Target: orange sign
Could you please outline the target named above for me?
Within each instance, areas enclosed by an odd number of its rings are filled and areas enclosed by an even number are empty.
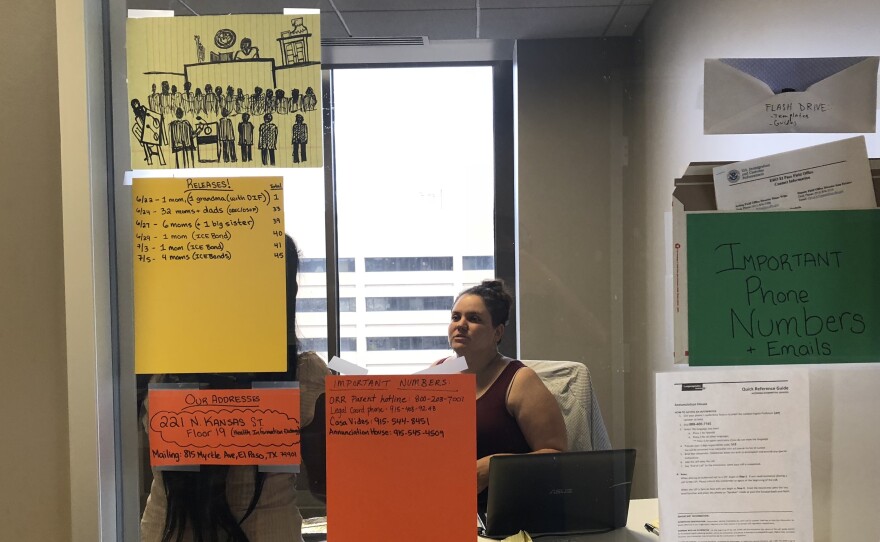
[[[337,541],[400,539],[427,541],[473,540],[476,536],[476,444],[475,383],[473,375],[453,375],[328,377],[326,381],[327,421],[327,474],[328,538]]]
[[[150,460],[152,466],[215,465],[300,465],[300,393],[298,388],[269,388],[264,389],[216,390],[181,389],[150,389],[149,394],[149,426]]]

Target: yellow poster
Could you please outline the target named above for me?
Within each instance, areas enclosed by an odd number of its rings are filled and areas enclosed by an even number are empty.
[[[142,178],[133,180],[135,369],[137,374],[174,373],[272,372],[286,370],[286,309],[285,252],[282,177]]]
[[[127,21],[127,53],[131,163],[132,169],[236,167],[322,167],[323,152],[319,15],[225,15],[221,16],[192,16],[131,19]]]

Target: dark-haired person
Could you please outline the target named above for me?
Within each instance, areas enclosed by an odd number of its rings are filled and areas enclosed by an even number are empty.
[[[181,167],[188,168],[194,166],[195,138],[201,130],[201,128],[194,129],[188,120],[184,119],[184,113],[181,107],[176,109],[175,114],[176,119],[169,124],[171,144],[171,149],[175,156],[176,164],[177,169]],[[181,155],[183,159],[181,162]]]
[[[140,525],[140,541],[148,542],[301,542],[302,518],[296,503],[295,473],[261,473],[256,466],[234,466],[202,465],[199,471],[153,471],[154,478]],[[293,240],[286,236],[286,272],[288,340],[287,369],[284,373],[241,373],[160,375],[153,381],[206,383],[213,388],[250,388],[253,381],[300,381],[301,424],[304,428],[312,422],[318,397],[324,390],[324,378],[329,372],[324,361],[313,352],[298,353],[295,335],[295,305],[297,290],[298,253]]]
[[[468,368],[463,372],[476,374],[477,446],[477,482],[480,508],[485,506],[490,460],[493,455],[558,452],[567,450],[567,433],[558,403],[534,371],[518,360],[505,357],[498,351],[509,317],[512,299],[501,280],[488,280],[461,292],[455,300],[448,329],[449,344],[457,355],[465,358]]]
[[[250,115],[247,113],[243,113],[237,128],[239,137],[239,144],[241,148],[242,162],[252,162],[252,152],[254,129],[253,125],[250,121]]]
[[[244,37],[240,42],[240,51],[235,52],[234,59],[237,60],[251,60],[260,58],[258,48],[253,46],[250,38]]]
[[[275,166],[275,152],[277,143],[278,133],[277,125],[272,122],[273,118],[271,113],[264,114],[264,122],[259,126],[258,139],[258,147],[261,152],[262,163],[264,166],[268,165]]]

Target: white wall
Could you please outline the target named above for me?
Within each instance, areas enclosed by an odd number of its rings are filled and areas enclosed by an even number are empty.
[[[634,385],[645,393],[627,395],[629,408],[638,412],[627,432],[644,452],[654,453],[652,373],[671,369],[672,358],[669,322],[671,315],[667,261],[667,240],[664,214],[668,211],[674,178],[681,175],[689,162],[746,159],[847,137],[841,134],[753,135],[703,136],[702,85],[703,59],[721,57],[787,57],[879,55],[880,43],[877,38],[880,4],[874,0],[820,1],[814,0],[657,0],[636,37],[640,48],[631,92],[634,98],[628,117],[635,139],[631,148],[632,166],[626,175],[625,204],[626,334],[631,343],[630,363],[646,365]],[[811,426],[816,540],[864,540],[876,538],[871,525],[880,503],[880,463],[876,459],[880,430],[874,418],[880,407],[880,366],[814,367],[811,371]],[[867,135],[869,156],[880,157],[880,136]]]

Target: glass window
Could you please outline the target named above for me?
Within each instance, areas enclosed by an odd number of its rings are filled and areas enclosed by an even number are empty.
[[[357,336],[357,349],[350,354],[350,360],[367,365],[372,372],[411,372],[450,354],[445,333],[453,298],[462,289],[494,275],[494,195],[493,70],[488,66],[358,69],[333,70],[334,116],[339,253],[356,261],[354,272],[340,276],[341,297],[357,297],[357,312],[341,315],[342,334]]]
[[[366,272],[420,271],[452,271],[452,257],[407,257],[385,258],[372,258],[368,257],[365,261]]]
[[[451,296],[434,296],[430,297],[370,297],[366,298],[366,309],[368,312],[373,311],[415,311],[438,310],[448,310],[452,305],[454,298]]]
[[[297,309],[297,315],[301,312],[327,312],[327,298],[298,298],[296,303]],[[355,298],[340,298],[340,312],[355,312],[356,308]]]
[[[495,267],[493,256],[463,256],[463,270],[493,270]]]
[[[395,337],[369,337],[367,340],[367,349],[370,351],[403,351],[434,350],[443,349],[448,346],[446,334],[442,336]]]
[[[326,272],[326,258],[302,258],[300,262],[300,273],[321,273]],[[339,272],[354,272],[354,258],[345,258],[339,257],[338,262]]]
[[[327,352],[328,348],[328,339],[325,337],[321,338],[309,338],[300,340],[300,345],[303,351]],[[353,352],[356,348],[356,342],[355,338],[349,337],[341,337],[341,348],[342,352]]]
[[[203,170],[201,174],[211,176],[279,175],[284,177],[285,232],[294,237],[300,252],[297,305],[297,334],[302,350],[313,350],[326,359],[332,348],[328,338],[340,337],[340,355],[380,373],[410,373],[450,354],[445,333],[454,296],[461,290],[495,274],[495,159],[493,95],[496,89],[491,66],[332,70],[335,114],[333,129],[334,161],[323,168],[295,170]],[[134,538],[152,479],[140,416],[125,415],[121,470],[126,491],[122,505],[124,539]],[[120,327],[121,374],[131,375],[133,333],[125,320]],[[120,401],[141,408],[146,394],[148,375],[140,375],[135,386],[120,391]],[[326,211],[334,195],[337,202],[338,251],[328,249]],[[124,24],[114,26],[113,60],[116,66],[124,66]],[[323,504],[309,500],[308,491],[300,491],[298,506],[305,517],[325,514]],[[129,228],[130,204],[123,195],[116,203],[117,229],[124,233]],[[182,16],[219,10],[199,3],[164,6]],[[114,151],[115,168],[131,167],[128,147],[119,144]],[[339,301],[338,330],[327,312],[336,297]],[[131,301],[123,293],[119,308],[124,318],[132,312]],[[114,110],[128,110],[127,104],[123,93],[114,94]],[[113,141],[127,141],[129,126],[116,127]],[[328,258],[335,258],[338,277],[328,276]],[[335,177],[337,194],[328,194],[327,174]],[[120,72],[113,75],[114,90],[125,87]],[[129,0],[130,8],[157,7]],[[128,237],[122,232],[118,242],[124,247]],[[122,11],[112,8],[119,24]],[[119,276],[127,276],[123,262]]]

